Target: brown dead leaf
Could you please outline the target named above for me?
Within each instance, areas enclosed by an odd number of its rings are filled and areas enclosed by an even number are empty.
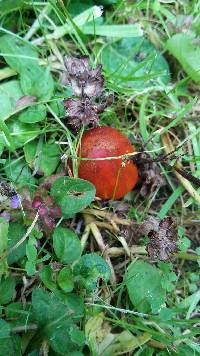
[[[165,182],[161,174],[161,172],[158,163],[153,161],[148,153],[144,152],[141,152],[138,157],[133,158],[138,168],[139,173],[142,186],[140,192],[140,194],[144,197],[152,193],[156,190],[157,187],[162,186],[166,183]]]
[[[177,231],[176,231],[173,219],[170,217],[166,217],[159,222],[157,226],[156,227],[155,223],[153,229],[148,232],[148,236],[150,240],[150,241],[147,246],[147,250],[149,255],[152,259],[156,259],[164,261],[170,260],[170,256],[178,251],[177,242]]]

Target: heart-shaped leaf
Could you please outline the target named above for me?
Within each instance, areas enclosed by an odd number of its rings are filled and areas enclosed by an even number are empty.
[[[54,198],[56,202],[61,208],[64,217],[71,217],[82,210],[86,207],[91,203],[95,196],[96,191],[94,185],[87,181],[82,179],[76,178],[63,177],[59,177],[52,185],[51,194]]]

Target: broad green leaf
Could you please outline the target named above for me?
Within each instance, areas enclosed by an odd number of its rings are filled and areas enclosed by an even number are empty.
[[[76,294],[70,294],[64,295],[58,291],[56,291],[53,293],[49,293],[39,288],[33,290],[32,296],[33,316],[38,323],[41,327],[48,325],[48,323],[54,322],[54,327],[59,326],[60,321],[67,320],[70,324],[74,320],[80,321],[80,319],[83,315],[84,307],[82,299]]]
[[[52,291],[54,291],[56,289],[56,285],[54,276],[53,271],[50,265],[47,265],[42,268],[39,273],[39,276],[43,283],[44,283],[45,287]]]
[[[8,247],[9,251],[13,246],[15,246],[19,240],[23,237],[26,232],[26,229],[22,221],[17,221],[19,222],[11,222],[9,223],[8,238]],[[24,241],[21,245],[10,253],[9,253],[7,258],[8,264],[9,265],[13,265],[11,264],[15,263],[25,256],[26,252],[26,241]]]
[[[0,3],[0,15],[2,16],[11,12],[16,11],[20,9],[24,6],[25,2],[24,0],[1,0]]]
[[[44,68],[39,65],[38,56],[36,48],[28,42],[13,35],[8,34],[0,37],[0,50],[6,61],[10,66],[20,74],[20,82],[22,90],[25,95],[31,95],[36,97],[42,100],[49,100],[53,94],[54,88],[54,82],[50,72],[50,68]]]
[[[9,277],[2,279],[0,283],[0,305],[7,304],[11,301],[15,294],[15,290],[16,282],[14,278],[15,277],[9,276]]]
[[[8,337],[10,334],[11,329],[9,324],[5,321],[2,319],[0,319],[0,339],[6,337]]]
[[[32,322],[31,312],[31,308],[29,304],[26,304],[26,306],[23,306],[22,302],[15,302],[8,304],[5,308],[5,312],[6,318],[8,318],[12,327],[22,325],[26,325],[31,322]]]
[[[84,304],[83,299],[80,295],[73,293],[63,293],[62,291],[56,290],[54,293],[56,297],[58,297],[67,307],[67,308],[71,310],[71,314],[74,321],[75,320],[79,322],[82,317],[83,317],[84,313]]]
[[[18,117],[19,121],[20,121],[24,123],[31,124],[37,122],[39,122],[45,119],[47,114],[46,107],[44,104],[39,104],[35,105],[32,105],[21,112]]]
[[[7,165],[5,169],[6,176],[10,181],[20,185],[23,186],[23,185],[27,185],[31,187],[35,184],[35,180],[32,176],[30,168],[29,168],[24,160],[18,160],[14,161],[12,161],[9,165],[7,160]]]
[[[52,101],[49,105],[54,113],[56,113],[54,114],[58,116],[56,117],[63,118],[65,115],[65,109],[63,104],[63,100],[62,99],[58,99],[57,97],[54,98],[52,98],[57,100]],[[72,90],[70,90],[70,94],[65,96],[67,97],[65,98],[71,97],[72,95]]]
[[[33,290],[32,297],[33,315],[35,319],[39,324],[41,326],[43,326],[50,322],[57,320],[59,320],[59,318],[65,317],[69,319],[70,317],[70,313],[68,309],[66,307],[65,303],[52,293],[51,294],[41,289],[38,288]]]
[[[0,256],[4,256],[3,255],[7,253],[8,241],[8,232],[9,224],[4,218],[0,218]],[[7,273],[7,261],[6,254],[5,257],[5,258],[0,261],[0,282],[1,280],[2,275]]]
[[[37,137],[40,133],[40,129],[38,125],[36,124],[33,126],[30,125],[25,123],[19,122],[16,118],[10,122],[10,119],[7,125],[9,130],[12,141],[16,149],[22,147],[23,145]]]
[[[51,190],[51,194],[54,198],[56,202],[61,208],[62,212],[65,217],[71,217],[78,212],[82,210],[86,207],[91,203],[95,196],[96,191],[94,185],[87,181],[79,178],[59,177],[52,185]]]
[[[70,338],[73,343],[79,347],[85,346],[84,345],[85,341],[85,337],[83,331],[81,331],[75,324],[71,326],[69,332]]]
[[[79,329],[75,324],[70,324],[68,320],[61,320],[59,324],[59,327],[55,327],[55,325],[48,325],[46,329],[46,334],[50,341],[50,344],[53,350],[57,353],[63,355],[65,355],[69,353],[71,355],[75,351],[77,351],[83,347],[85,339],[84,337],[84,333],[81,331]]]
[[[25,265],[25,269],[28,276],[32,276],[36,274],[36,265],[35,261],[31,261],[30,260],[26,261]]]
[[[199,82],[200,80],[200,50],[199,46],[195,43],[195,41],[194,37],[189,34],[185,33],[178,33],[180,34],[176,34],[170,38],[167,42],[166,47],[169,51],[180,63],[185,71],[194,81]]]
[[[169,79],[169,68],[167,62],[158,50],[144,37],[137,37],[133,38],[125,38],[119,41],[114,42],[104,47],[102,51],[102,61],[105,72],[106,71],[108,78],[111,78],[112,82],[122,87],[126,87],[141,91],[149,87],[160,86],[159,82],[168,83]]]
[[[59,227],[58,227],[54,230],[53,237],[53,247],[57,257],[61,263],[65,263],[66,264],[71,263],[80,258],[81,252],[81,244],[77,236],[74,232],[67,228]]]
[[[12,80],[7,82],[0,85],[0,100],[1,104],[0,117],[3,120],[13,113],[16,108],[16,104],[18,99],[24,95],[21,89],[19,81],[15,80]]]
[[[110,276],[111,273],[110,268],[106,261],[101,257],[94,253],[89,253],[91,254],[86,254],[81,257],[74,267],[74,276],[76,276],[77,281],[85,288],[89,290],[92,290],[96,288],[96,285],[99,278],[101,278],[107,281],[109,280]]]
[[[36,262],[37,256],[37,250],[35,246],[35,239],[30,239],[30,237],[26,245],[26,255],[28,260],[32,262]]]
[[[72,291],[74,288],[74,282],[72,272],[70,268],[66,267],[65,267],[59,272],[58,277],[58,281],[57,279],[58,284],[63,291],[67,293]]]
[[[132,303],[136,308],[140,312],[149,313],[147,312],[157,313],[165,301],[165,291],[162,287],[161,279],[161,275],[158,269],[148,263],[141,260],[137,260],[136,262],[132,262],[125,277],[125,281],[129,296]]]
[[[17,335],[14,335],[0,339],[0,353],[2,356],[6,355],[7,356],[21,356],[21,340],[19,336]]]
[[[55,170],[59,163],[60,159],[60,151],[59,146],[53,143],[51,144],[47,143],[41,144],[37,141],[32,141],[34,142],[27,143],[24,147],[25,158],[30,167],[34,170],[45,176],[50,176]]]
[[[35,96],[41,100],[49,100],[53,94],[54,90],[54,82],[49,67],[45,68],[38,66],[34,65],[31,67],[24,67],[21,73],[20,81],[22,90],[23,90],[24,94],[32,96]]]
[[[0,133],[0,158],[4,150],[6,142],[5,141],[4,137],[2,133]]]
[[[19,336],[17,335],[11,334],[11,328],[9,324],[5,321],[2,319],[0,319],[0,355],[5,356],[3,355],[9,356],[13,356],[13,355],[17,356],[21,356],[21,340]]]
[[[4,58],[10,67],[17,71],[19,73],[21,73],[24,68],[33,67],[37,66],[38,64],[38,56],[36,48],[33,46],[28,42],[22,39],[20,39],[13,34],[14,35],[8,34],[6,34],[0,38],[0,50],[1,54]]]

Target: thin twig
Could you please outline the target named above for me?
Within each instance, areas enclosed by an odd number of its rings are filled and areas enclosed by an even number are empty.
[[[106,252],[107,252],[108,256],[110,256],[112,258],[118,257],[123,255],[127,253],[127,252],[124,247],[110,247],[112,248],[108,248]],[[138,254],[142,254],[146,255],[147,254],[146,247],[144,246],[140,246],[134,245],[130,247],[129,246],[129,250],[131,255]]]
[[[131,220],[127,219],[123,219],[118,217],[116,214],[108,212],[109,211],[94,209],[95,208],[91,209],[87,208],[86,210],[85,208],[83,212],[87,214],[92,215],[99,217],[101,217],[109,221],[109,222],[114,221],[116,224],[130,226],[132,224]]]
[[[84,304],[88,305],[101,308],[109,310],[113,310],[124,314],[131,314],[136,316],[145,317],[149,317],[149,315],[144,313],[136,312],[131,310],[120,308],[115,307],[110,305],[100,304],[87,302]]]
[[[90,232],[90,224],[87,224],[85,227],[83,234],[81,238],[81,242],[82,250],[84,250],[84,248],[88,239]]]

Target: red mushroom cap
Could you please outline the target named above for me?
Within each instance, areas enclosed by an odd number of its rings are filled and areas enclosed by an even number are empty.
[[[79,167],[78,174],[80,178],[87,180],[94,184],[96,188],[96,195],[103,199],[119,199],[133,189],[138,180],[138,170],[134,163],[130,160],[124,161],[124,163],[120,157],[120,159],[100,160],[81,160]],[[106,126],[89,129],[82,137],[81,144],[78,155],[83,158],[94,158],[115,157],[134,152],[136,150],[127,137],[116,129]]]

